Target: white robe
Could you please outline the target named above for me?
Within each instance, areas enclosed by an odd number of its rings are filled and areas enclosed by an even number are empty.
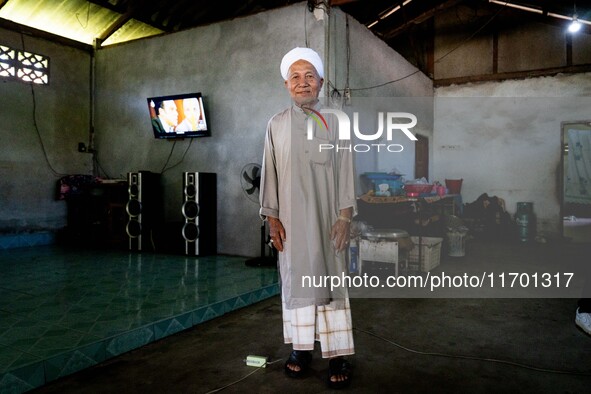
[[[288,308],[293,309],[311,305],[326,305],[330,303],[332,307],[344,307],[346,288],[330,290],[330,286],[314,287],[302,287],[302,276],[340,276],[347,273],[346,251],[336,253],[330,237],[331,228],[336,221],[340,210],[352,207],[356,214],[356,202],[354,188],[354,173],[352,153],[346,149],[337,150],[336,145],[350,146],[350,141],[336,141],[337,123],[331,116],[327,116],[328,130],[313,120],[314,140],[307,140],[308,115],[297,106],[293,106],[272,117],[267,126],[260,191],[261,217],[278,217],[286,230],[286,239],[283,252],[279,252],[279,266],[283,296]],[[332,144],[335,148],[319,150],[320,144]]]

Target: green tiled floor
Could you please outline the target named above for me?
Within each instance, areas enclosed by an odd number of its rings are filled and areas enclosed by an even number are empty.
[[[57,378],[77,371],[218,316],[277,294],[279,290],[276,269],[245,267],[243,258],[223,256],[193,257],[108,251],[104,252],[68,249],[52,246],[0,250],[0,392],[24,392]]]

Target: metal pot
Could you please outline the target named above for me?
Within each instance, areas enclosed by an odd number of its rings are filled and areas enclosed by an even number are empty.
[[[409,235],[407,231],[399,229],[367,229],[362,232],[361,237],[370,241],[397,240],[404,238],[409,238]]]

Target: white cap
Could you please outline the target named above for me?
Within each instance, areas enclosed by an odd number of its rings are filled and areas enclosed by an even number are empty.
[[[299,60],[303,60],[307,61],[313,65],[321,78],[324,78],[323,64],[321,59],[317,52],[309,48],[301,47],[296,47],[287,53],[283,58],[281,62],[280,68],[281,74],[284,80],[288,80],[288,71],[292,64]]]

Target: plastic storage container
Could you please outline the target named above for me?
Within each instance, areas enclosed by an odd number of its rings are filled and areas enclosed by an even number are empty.
[[[443,238],[435,237],[421,237],[421,261],[419,262],[419,236],[411,236],[411,240],[414,242],[415,246],[409,253],[409,264],[416,264],[419,263],[419,270],[423,272],[427,272],[440,265],[440,255]]]
[[[463,179],[446,179],[445,182],[449,194],[461,194],[461,190]]]
[[[394,196],[402,194],[403,183],[400,181],[401,175],[375,172],[368,172],[364,173],[365,177],[373,182],[374,186],[374,191],[377,196]]]
[[[451,231],[446,234],[449,246],[448,255],[452,257],[461,257],[465,256],[465,247],[466,233],[457,231]]]

